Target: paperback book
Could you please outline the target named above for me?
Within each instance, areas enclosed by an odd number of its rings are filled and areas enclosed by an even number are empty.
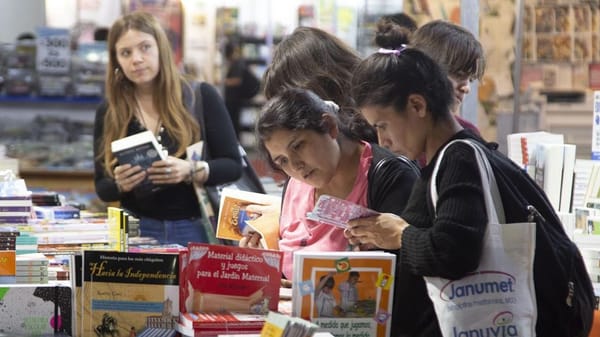
[[[210,313],[219,312],[224,310],[242,313],[265,314],[270,310],[277,310],[279,299],[279,292],[281,276],[282,253],[278,251],[246,248],[234,246],[214,245],[199,243],[188,243],[188,251],[180,253],[180,312],[185,313]]]
[[[137,336],[148,335],[151,331],[170,334],[174,334],[179,312],[178,267],[178,255],[174,254],[131,253],[125,252],[98,251],[83,251],[82,304],[82,336],[111,335],[130,336],[132,332]]]
[[[134,166],[138,165],[145,170],[152,166],[155,161],[165,160],[167,156],[162,149],[155,136],[151,131],[145,131],[116,140],[111,143],[111,150],[120,165],[127,164]],[[147,177],[135,190],[147,193],[157,190],[159,187],[153,184]]]
[[[396,258],[394,254],[380,251],[334,252],[297,251],[294,255],[292,305],[292,316],[308,320],[319,326],[321,331],[327,331],[336,336],[370,336],[385,337],[390,336]]]
[[[267,249],[278,249],[279,227],[279,213],[281,201],[281,197],[229,188],[222,189],[216,235],[218,238],[239,241],[245,235],[252,232],[260,233],[262,246]],[[246,210],[247,205],[270,205],[273,211],[261,215]]]
[[[1,332],[9,336],[56,336],[60,335],[74,336],[72,315],[74,306],[72,301],[73,295],[71,287],[63,284],[50,284],[46,285],[24,285],[8,287],[0,287],[0,312]]]
[[[343,228],[347,228],[348,224],[348,221],[359,218],[373,216],[379,214],[378,212],[343,199],[328,195],[321,195],[317,201],[312,211],[307,213],[307,218],[318,222],[332,225]]]

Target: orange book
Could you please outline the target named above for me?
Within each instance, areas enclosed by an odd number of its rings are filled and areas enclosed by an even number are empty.
[[[4,251],[0,251],[0,283],[15,283],[16,279],[16,252],[13,250],[6,250]]]
[[[261,243],[265,249],[278,250],[279,222],[279,214],[281,199],[280,197],[228,188],[222,190],[216,234],[217,238],[237,241],[250,232],[255,232],[261,235],[262,238]],[[246,210],[247,205],[252,205],[271,206],[272,211],[262,214],[256,214]]]

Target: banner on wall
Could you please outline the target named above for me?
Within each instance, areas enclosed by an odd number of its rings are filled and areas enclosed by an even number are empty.
[[[147,12],[157,17],[166,33],[171,44],[176,64],[181,64],[183,60],[183,12],[181,0],[127,0],[125,3],[124,12],[127,13],[135,11],[142,11]]]

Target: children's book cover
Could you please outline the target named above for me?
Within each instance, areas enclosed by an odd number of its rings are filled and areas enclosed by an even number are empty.
[[[216,235],[219,238],[237,241],[250,232],[256,232],[260,234],[263,239],[262,243],[264,248],[271,249],[277,249],[279,222],[278,222],[281,199],[281,197],[246,191],[230,188],[224,188],[221,195]],[[263,215],[252,212],[246,209],[248,205],[269,205],[274,211]]]
[[[83,251],[82,312],[82,336],[132,336],[141,336],[159,332],[161,337],[176,334],[175,328],[179,313],[178,267],[178,254],[139,253],[104,251]]]
[[[385,337],[390,336],[396,256],[390,253],[378,251],[342,252],[327,252],[299,251],[294,254],[292,306],[292,316],[308,320],[318,325],[321,331],[327,331],[338,337],[354,336],[370,336]]]
[[[281,276],[282,253],[278,251],[246,248],[234,246],[214,245],[199,243],[188,243],[188,252],[183,252],[181,256],[182,262],[180,292],[181,311],[194,313],[203,312],[216,312],[224,310],[246,313],[265,314],[270,310],[277,310],[279,299],[279,292]]]

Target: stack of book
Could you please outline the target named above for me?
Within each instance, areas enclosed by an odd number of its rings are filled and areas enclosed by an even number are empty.
[[[20,235],[18,231],[11,227],[0,227],[0,284],[8,284],[16,282],[16,238]]]
[[[308,321],[297,317],[292,317],[275,312],[269,312],[265,323],[261,333],[261,337],[310,337],[315,334],[319,326]]]
[[[31,254],[21,254],[16,256],[16,283],[35,284],[47,284],[49,279],[49,274],[48,267],[49,263],[48,259],[44,254],[38,253],[33,253]]]
[[[180,333],[187,337],[212,336],[223,334],[228,334],[233,333],[238,334],[259,333],[262,329],[265,323],[266,316],[261,314],[247,314],[228,311],[223,312],[201,313],[194,314],[192,313],[180,313],[180,321],[177,328]]]
[[[32,192],[31,197],[34,206],[61,206],[60,196],[57,192],[49,191],[40,191],[38,192]]]
[[[75,253],[79,252],[83,249],[92,249],[119,250],[121,239],[121,233],[117,223],[108,222],[106,218],[94,219],[87,219],[57,219],[53,220],[45,219],[31,219],[25,224],[21,224],[16,226],[19,231],[24,235],[28,235],[37,239],[37,248],[39,252],[46,253]]]
[[[15,224],[19,224],[26,223],[31,218],[32,208],[32,202],[31,195],[25,195],[21,196],[0,196],[0,223]]]

